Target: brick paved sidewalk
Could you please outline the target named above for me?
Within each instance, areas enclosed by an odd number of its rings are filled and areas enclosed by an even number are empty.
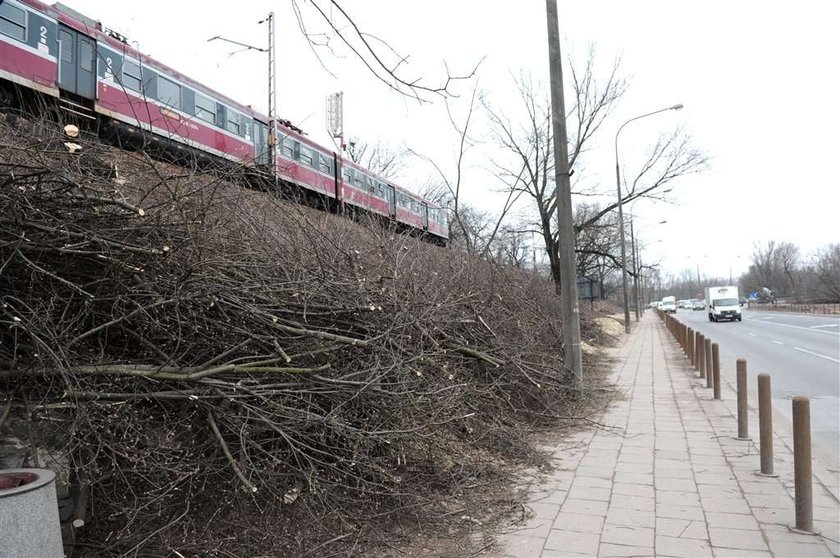
[[[795,524],[792,478],[792,457],[786,445],[775,442],[776,471],[779,479],[756,476],[759,460],[756,442],[737,440],[734,395],[725,385],[724,401],[712,401],[712,394],[690,369],[689,363],[653,312],[645,316],[615,355],[614,381],[627,396],[610,407],[601,422],[618,429],[603,429],[575,434],[553,449],[557,471],[530,491],[530,517],[515,531],[502,536],[495,547],[503,558],[550,558],[570,556],[777,557],[840,556],[840,505],[815,477],[814,481],[814,525],[822,536],[799,534],[788,529]],[[751,432],[757,429],[757,420],[751,416]]]

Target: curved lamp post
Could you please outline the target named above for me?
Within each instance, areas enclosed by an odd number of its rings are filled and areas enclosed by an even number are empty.
[[[614,145],[615,145],[616,172],[618,203],[620,240],[621,248],[622,284],[625,332],[630,334],[630,317],[628,301],[628,284],[626,262],[626,254],[623,213],[623,199],[621,185],[620,170],[618,152],[618,143],[619,135],[623,128],[631,122],[669,110],[679,110],[683,108],[683,104],[678,104],[664,108],[629,119],[621,125],[616,133]]]
[[[630,224],[631,258],[633,266],[633,292],[635,316],[635,321],[638,322],[643,311],[640,301],[639,279],[640,269],[637,240],[634,231],[634,216],[631,214]],[[636,229],[636,234],[640,231],[654,226],[668,223],[667,219],[656,223],[652,223]]]

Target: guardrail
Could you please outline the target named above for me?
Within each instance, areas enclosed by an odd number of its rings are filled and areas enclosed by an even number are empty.
[[[808,304],[764,304],[748,303],[748,309],[759,311],[778,312],[801,313],[819,315],[840,315],[840,304],[836,303]]]

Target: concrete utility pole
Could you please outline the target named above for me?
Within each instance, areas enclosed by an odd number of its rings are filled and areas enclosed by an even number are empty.
[[[561,299],[565,352],[564,367],[567,375],[579,383],[583,379],[582,372],[581,344],[575,258],[575,250],[567,139],[563,90],[562,60],[560,47],[558,17],[556,0],[546,0],[550,74],[550,81],[555,167],[556,199],[558,223],[558,240],[561,281]]]

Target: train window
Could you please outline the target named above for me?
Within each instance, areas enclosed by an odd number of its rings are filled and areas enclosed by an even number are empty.
[[[311,150],[307,147],[301,145],[300,152],[300,161],[312,167],[313,160]]]
[[[398,205],[405,208],[409,207],[409,198],[405,194],[399,193],[397,199]]]
[[[123,63],[122,70],[122,84],[127,88],[138,92],[142,92],[142,84],[141,69],[139,65],[126,59]]]
[[[228,108],[227,114],[228,112],[226,128],[229,131],[238,135],[241,135],[241,118],[240,114]]]
[[[61,62],[68,63],[68,64],[73,63],[74,55],[74,43],[72,35],[68,32],[62,29],[59,29],[58,37]]]
[[[19,8],[10,4],[0,2],[0,33],[20,41],[25,41],[26,37],[26,12]]]
[[[353,180],[356,185],[362,187],[363,185],[363,177],[364,175],[360,172],[354,169],[354,173]]]
[[[215,125],[216,123],[216,103],[210,98],[200,93],[196,92],[195,105],[196,116],[200,119]]]
[[[365,175],[364,177],[366,189],[371,193],[375,191],[375,188],[373,179],[369,176]]]
[[[281,143],[281,155],[289,159],[293,159],[294,155],[293,140],[288,137],[284,137]]]
[[[332,168],[332,162],[325,154],[319,154],[319,170],[323,173],[328,174],[331,176],[333,175]]]
[[[343,176],[344,182],[349,184],[352,180],[352,169],[348,167],[344,167],[343,170],[342,174]]]
[[[173,108],[179,109],[182,107],[181,92],[181,86],[173,82],[162,76],[159,76],[158,81],[158,100]]]
[[[383,183],[377,181],[376,186],[376,196],[380,198],[385,198],[385,187]]]
[[[79,47],[80,45],[80,65],[82,70],[87,71],[94,71],[94,53],[92,45],[85,40],[80,40]]]

